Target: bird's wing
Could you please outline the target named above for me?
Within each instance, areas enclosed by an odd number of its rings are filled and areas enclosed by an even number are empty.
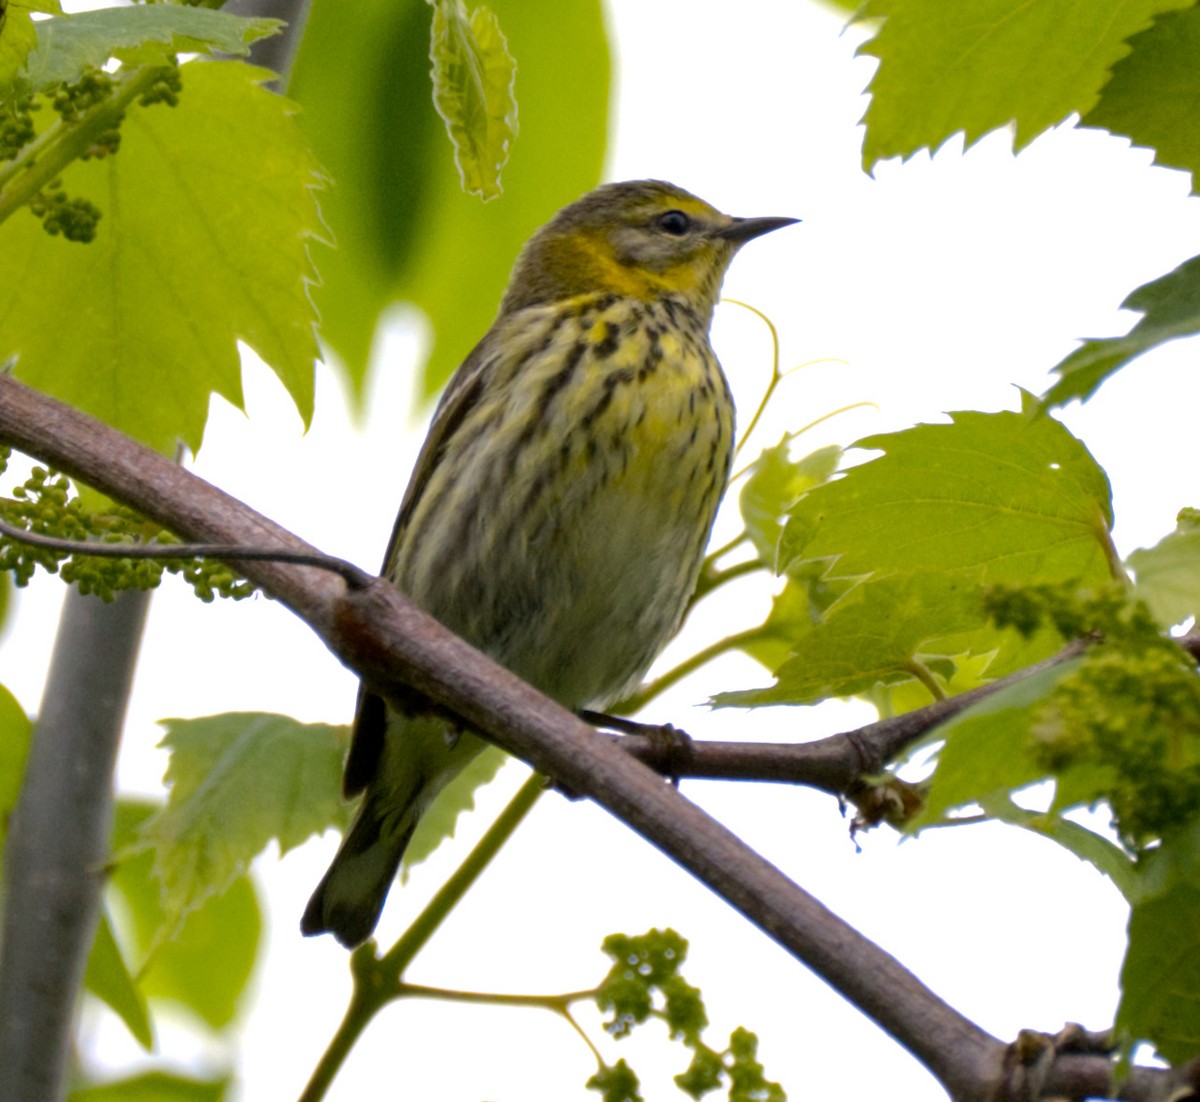
[[[494,361],[487,353],[488,342],[486,335],[461,364],[451,379],[439,402],[401,504],[384,559],[382,574],[390,575],[395,565],[408,523],[445,448],[480,398],[484,381]],[[375,776],[387,727],[387,708],[383,699],[361,682],[342,783],[343,794],[348,798],[364,790]]]

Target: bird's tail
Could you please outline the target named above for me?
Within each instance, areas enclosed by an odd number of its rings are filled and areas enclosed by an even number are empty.
[[[393,799],[381,799],[368,789],[364,803],[325,875],[314,892],[301,919],[301,931],[306,937],[330,931],[345,948],[353,948],[363,942],[374,930],[405,849],[417,824],[420,812],[415,799],[398,809]]]

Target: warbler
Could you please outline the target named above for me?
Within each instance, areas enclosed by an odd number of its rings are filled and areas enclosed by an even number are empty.
[[[515,673],[570,709],[601,709],[631,691],[678,626],[694,587],[733,455],[734,407],[728,384],[709,342],[709,329],[723,276],[739,246],[796,218],[731,218],[673,184],[647,180],[603,185],[562,209],[530,239],[519,255],[493,325],[454,374],[438,406],[404,497],[384,563],[384,574],[418,606]],[[483,747],[483,740],[428,715],[404,715],[362,686],[342,786],[347,797],[365,793],[358,815],[304,913],[300,928],[306,936],[328,931],[349,948],[371,935],[415,824],[441,790]]]

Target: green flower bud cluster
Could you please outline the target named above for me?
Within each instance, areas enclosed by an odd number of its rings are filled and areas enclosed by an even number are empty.
[[[78,587],[83,594],[94,594],[109,602],[120,590],[156,588],[164,571],[182,576],[200,599],[210,603],[217,595],[239,600],[254,592],[254,586],[218,560],[200,559],[105,558],[38,547],[0,536],[0,570],[11,571],[18,586],[26,586],[38,566]],[[36,466],[26,482],[14,488],[10,499],[0,499],[0,517],[9,524],[37,534],[81,542],[174,544],[180,541],[131,510],[115,504],[104,512],[88,513],[79,498],[72,495],[67,477]],[[7,463],[7,451],[0,458]]]
[[[30,199],[29,208],[34,215],[42,220],[44,230],[53,236],[62,235],[66,240],[85,243],[94,240],[98,223],[103,213],[96,205],[81,197],[71,198],[61,188],[60,181],[56,181]]]
[[[106,101],[111,96],[113,89],[113,81],[111,76],[102,69],[90,68],[84,72],[77,82],[60,84],[53,92],[50,98],[51,105],[66,124],[75,123],[83,113]]]
[[[628,1035],[633,1026],[654,1018],[664,1021],[673,1040],[680,1040],[693,1054],[688,1070],[674,1077],[677,1087],[696,1100],[726,1084],[730,1102],[784,1102],[785,1095],[780,1085],[765,1078],[763,1066],[757,1059],[757,1036],[740,1027],[732,1033],[727,1050],[715,1051],[701,1037],[709,1022],[700,991],[685,981],[678,972],[686,957],[687,941],[674,931],[653,929],[639,938],[617,933],[606,938],[602,949],[615,961],[608,975],[594,993],[599,1010],[613,1015],[604,1028],[617,1039]],[[635,1102],[641,1098],[638,1077],[623,1059],[614,1065],[602,1067],[586,1086],[600,1093],[605,1102]]]
[[[155,82],[140,96],[139,103],[143,106],[149,106],[156,103],[165,103],[171,107],[177,106],[182,88],[182,78],[177,59],[172,58],[171,63],[157,70]]]
[[[14,99],[10,102],[0,103],[0,161],[14,159],[25,145],[32,141],[35,135],[32,113],[40,106],[32,95]]]
[[[1072,791],[1080,789],[1109,804],[1119,836],[1131,850],[1140,850],[1193,821],[1200,807],[1200,675],[1191,656],[1161,630],[1144,604],[1131,598],[1127,590],[1116,585],[1102,590],[1077,591],[1064,586],[995,590],[985,598],[995,621],[1030,634],[1045,622],[1051,624],[1066,638],[1097,637],[1076,670],[1061,680],[1036,711],[1030,731],[1035,758]]]
[[[95,204],[85,198],[72,198],[62,189],[61,181],[54,181],[29,201],[30,210],[42,221],[45,231],[72,241],[86,243],[94,240],[101,211]],[[90,68],[75,82],[61,84],[44,95],[66,127],[79,126],[87,116],[111,97],[116,86],[114,78],[102,69]],[[37,105],[30,99],[0,109],[0,158],[13,159],[34,136],[35,132],[30,113]],[[145,106],[162,102],[174,107],[178,102],[182,81],[177,60],[173,58],[152,71],[153,80],[140,96],[139,102]],[[82,161],[116,154],[120,145],[122,116],[117,116],[112,123],[89,138],[89,145],[80,155]]]
[[[1133,851],[1140,850],[1194,821],[1200,805],[1200,677],[1177,646],[1167,643],[1171,650],[1150,647],[1137,651],[1103,646],[1087,657],[1078,670],[1059,684],[1042,707],[1032,729],[1036,754],[1058,777],[1091,772],[1112,812],[1114,824],[1123,842]]]

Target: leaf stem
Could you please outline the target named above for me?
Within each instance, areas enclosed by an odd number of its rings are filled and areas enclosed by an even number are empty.
[[[596,997],[596,990],[592,989],[555,994],[521,994],[477,992],[401,983],[397,990],[397,997],[415,997],[462,1003],[542,1009],[560,1012],[572,1003]]]
[[[914,657],[910,657],[904,664],[904,668],[926,687],[936,702],[947,699],[947,694],[930,669],[923,663]]]
[[[633,714],[682,679],[726,652],[740,648],[767,635],[761,625],[726,637],[702,649],[657,678],[640,686],[637,690],[615,705],[612,710],[616,714]]]
[[[442,886],[397,942],[381,957],[376,957],[374,942],[369,941],[355,951],[351,958],[354,988],[345,1016],[320,1059],[298,1102],[317,1102],[322,1099],[360,1035],[379,1010],[405,993],[406,988],[401,979],[404,971],[487,867],[535,804],[545,788],[544,778],[534,773],[523,785],[461,865]]]
[[[720,547],[710,552],[706,555],[702,569],[702,573],[711,569],[715,571],[714,563],[734,550],[749,539],[748,535],[743,531]]]
[[[110,543],[54,537],[20,528],[0,520],[0,535],[15,542],[77,556],[118,559],[124,558],[159,561],[210,558],[226,561],[269,561],[308,566],[339,574],[351,589],[364,589],[377,579],[349,561],[317,553],[250,545],[235,545],[212,543]],[[11,503],[5,499],[0,499],[0,507]]]
[[[740,562],[722,570],[702,570],[688,607],[690,611],[699,601],[725,584],[738,578],[760,570],[765,570],[767,566],[760,560],[756,558]]]
[[[88,112],[77,123],[67,123],[60,119],[25,149],[12,165],[0,171],[0,223],[27,204],[71,164],[82,157],[101,135],[119,125],[128,107],[154,84],[162,65],[148,65],[137,69],[116,83],[111,96]]]
[[[1097,535],[1103,549],[1108,566],[1113,579],[1125,587],[1127,591],[1132,588],[1132,582],[1129,574],[1112,539],[1111,531],[1107,519],[1097,515]]]
[[[740,454],[756,428],[773,394],[783,377],[780,368],[780,348],[778,332],[774,324],[766,314],[748,303],[734,299],[723,299],[726,301],[749,311],[758,317],[768,328],[772,343],[772,365],[771,374],[768,384],[750,421],[735,449],[735,457]]]

